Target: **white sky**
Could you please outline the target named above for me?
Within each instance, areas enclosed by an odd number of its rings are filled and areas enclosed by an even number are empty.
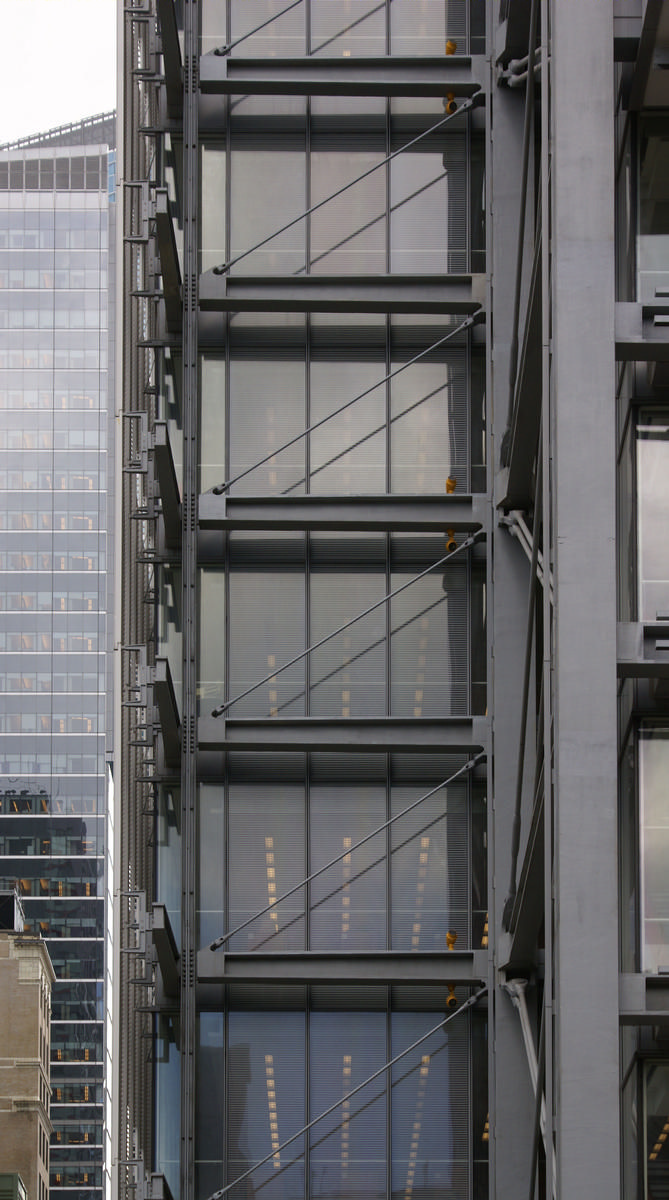
[[[2,66],[0,70],[0,144],[114,109],[116,105],[116,0],[0,0],[0,43],[2,47]]]

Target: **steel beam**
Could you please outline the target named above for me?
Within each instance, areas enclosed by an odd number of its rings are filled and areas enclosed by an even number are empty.
[[[199,302],[201,312],[282,311],[311,312],[370,312],[475,314],[481,308],[485,295],[485,277],[481,275],[371,276],[231,276],[211,270],[200,277]]]
[[[434,985],[480,986],[487,981],[487,954],[483,951],[462,951],[422,953],[406,952],[264,952],[258,951],[242,953],[215,951],[206,948],[199,951],[197,957],[197,980],[200,985],[236,983],[290,983],[309,984],[328,983]]]
[[[458,495],[366,496],[285,496],[273,497],[217,496],[207,493],[199,496],[199,525],[206,530],[259,529],[312,530],[399,531],[443,531],[448,528],[456,532],[476,531],[483,528],[488,518],[489,508],[483,497]]]
[[[166,421],[155,422],[153,437],[153,453],[155,477],[161,501],[166,545],[170,547],[179,545],[181,534],[181,507],[178,483]]]
[[[170,332],[176,332],[181,328],[182,312],[182,289],[181,274],[172,220],[169,210],[169,203],[167,189],[156,189],[155,205],[156,238],[160,262],[167,327]]]
[[[619,1000],[620,1024],[638,1026],[644,1025],[665,1026],[669,1025],[669,979],[665,976],[656,976],[639,973],[620,974],[619,981]]]
[[[637,111],[645,107],[653,107],[667,102],[666,89],[666,81],[662,79],[658,95],[649,95],[649,92],[658,90],[653,77],[658,73],[655,69],[655,56],[664,4],[664,0],[644,0],[643,19],[628,100],[628,108],[632,111]],[[660,70],[660,76],[666,75],[666,71]]]
[[[165,762],[167,766],[175,766],[179,763],[181,748],[181,730],[177,703],[168,660],[164,658],[157,658],[155,662],[153,682],[153,695],[158,714],[163,743]]]
[[[181,115],[183,108],[183,72],[174,0],[156,0],[156,6],[161,38],[166,91],[167,110],[170,117],[176,118]]]
[[[538,445],[541,409],[539,398],[541,386],[541,239],[537,238],[533,261],[522,346],[509,429],[504,452],[504,463],[507,468],[505,491],[502,507],[507,510],[516,509],[527,511],[532,507],[534,493],[533,472]]]
[[[200,751],[247,751],[294,752],[327,751],[335,752],[476,753],[486,748],[486,723],[483,717],[451,717],[426,719],[398,718],[352,720],[311,718],[280,719],[226,718],[199,717],[198,726],[198,747]]]
[[[510,924],[511,936],[510,949],[505,967],[507,976],[530,971],[536,966],[537,944],[543,917],[543,906],[544,802],[543,785],[537,790]]]
[[[617,669],[619,678],[654,679],[669,679],[669,624],[665,623],[644,624],[640,623],[619,623],[617,629]]]
[[[637,58],[642,28],[642,0],[614,0],[614,61],[619,62],[635,62]]]
[[[165,995],[169,997],[174,997],[178,995],[179,987],[179,955],[168,913],[164,904],[154,902],[151,913],[151,936],[155,948],[163,984]]]
[[[205,94],[244,94],[387,96],[426,96],[445,97],[449,92],[456,96],[471,97],[484,88],[486,76],[485,59],[481,56],[388,57],[366,57],[347,58],[324,57],[263,59],[220,56],[213,52],[200,58],[200,89]]]
[[[669,362],[669,307],[665,304],[652,305],[620,302],[615,305],[615,347],[616,359],[623,361],[652,362]]]

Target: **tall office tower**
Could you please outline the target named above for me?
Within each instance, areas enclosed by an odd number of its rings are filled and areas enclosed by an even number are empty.
[[[109,397],[114,374],[108,362],[108,273],[114,269],[113,228],[115,116],[108,113],[23,140],[0,151],[0,609],[0,875],[4,886],[18,884],[29,929],[44,936],[56,974],[53,996],[50,1195],[75,1200],[102,1196],[105,1055],[104,1002],[106,965],[105,930],[107,767],[106,657],[109,514],[107,504]]]
[[[666,490],[667,370],[667,0],[195,0],[124,4],[124,394],[121,782],[117,1142],[118,1196],[310,1198],[652,1197],[666,1192],[669,1119],[666,842],[668,584],[663,518]]]

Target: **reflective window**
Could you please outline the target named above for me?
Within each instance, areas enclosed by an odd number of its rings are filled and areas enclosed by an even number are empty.
[[[666,514],[669,501],[669,413],[665,411],[646,411],[640,414],[637,430],[637,490],[638,524],[639,602],[639,619],[649,621],[669,619],[669,546],[666,536]]]
[[[664,115],[646,116],[639,119],[639,227],[637,251],[637,297],[638,301],[653,302],[658,298],[658,289],[665,289],[669,284],[669,139],[667,135],[666,119]]]
[[[669,806],[667,802],[666,780],[669,769],[669,730],[659,727],[643,726],[639,740],[639,766],[641,889],[642,970],[651,972],[669,967],[669,888],[666,865],[669,853]]]

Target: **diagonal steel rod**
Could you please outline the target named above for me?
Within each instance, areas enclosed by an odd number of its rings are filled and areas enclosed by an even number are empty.
[[[279,12],[274,14],[254,28],[230,43],[214,49],[213,54],[217,56],[225,56],[234,48],[292,9],[303,3],[303,0],[293,0],[293,2]]]
[[[381,386],[389,381],[436,349],[476,323],[476,314],[467,318],[455,328],[375,383],[324,417],[307,427],[302,431],[232,478],[210,489],[214,495],[221,495],[237,482],[323,425]]]
[[[212,273],[216,275],[226,274],[231,268],[281,234],[291,228],[310,215],[360,182],[429,135],[442,127],[456,117],[473,108],[476,97],[464,100],[461,106],[376,163],[370,168],[336,191],[310,207],[248,249],[224,263],[212,268]]]
[[[315,55],[319,53],[343,35],[347,33],[373,15],[385,9],[385,0],[381,0],[380,4],[364,13],[359,17],[333,35],[310,52]]]
[[[462,1003],[459,1008],[447,1016],[409,1046],[368,1077],[311,1121],[239,1176],[232,1182],[209,1196],[207,1200],[220,1200],[234,1187],[250,1176],[258,1167],[262,1166],[310,1130],[322,1120],[391,1068],[456,1017],[475,1005],[481,997],[487,993],[486,985]]]
[[[408,814],[443,788],[449,785],[462,775],[471,770],[484,756],[484,752],[479,752],[452,775],[437,785],[401,811],[367,834],[352,846],[342,852],[273,901],[227,933],[216,939],[210,944],[209,949],[213,951],[217,950],[239,932],[317,878],[350,854],[354,852],[374,837],[388,828],[395,822]]]
[[[211,715],[215,718],[222,716],[228,709],[285,670],[301,660],[314,651],[393,598],[401,593],[414,583],[447,562],[450,558],[473,545],[484,536],[484,532],[480,530],[465,539],[461,544],[403,584],[385,595],[361,612],[280,666],[272,670],[265,676],[236,696],[213,709]]]

